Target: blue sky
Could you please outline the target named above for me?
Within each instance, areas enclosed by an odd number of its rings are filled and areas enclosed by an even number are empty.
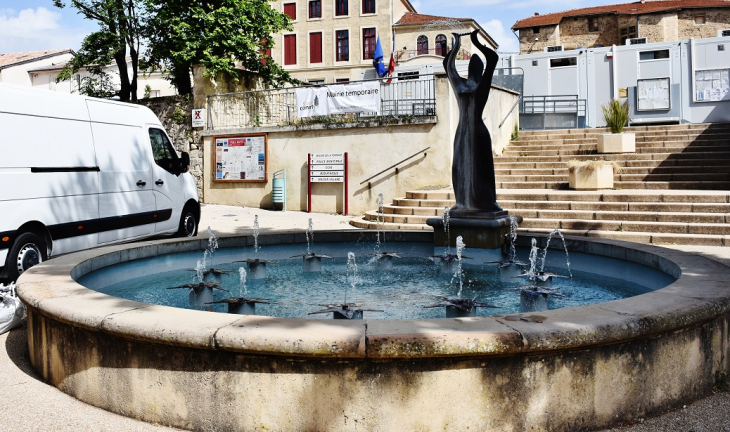
[[[96,26],[93,22],[82,19],[73,8],[58,9],[54,7],[52,0],[0,0],[0,53],[66,48],[78,49],[84,36],[95,30]],[[528,17],[537,12],[542,14],[576,8],[603,4],[620,3],[622,1],[598,0],[565,0],[558,2],[551,0],[459,0],[454,4],[440,0],[410,0],[419,13],[460,18],[471,17],[481,24],[499,44],[501,52],[518,51],[518,41],[510,29],[517,20]]]

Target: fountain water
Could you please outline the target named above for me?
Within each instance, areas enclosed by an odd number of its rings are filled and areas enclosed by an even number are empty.
[[[317,254],[310,251],[310,241],[313,247],[313,223],[311,218],[309,218],[308,228],[305,233],[307,241],[307,250],[306,254],[292,256],[292,258],[301,256],[303,258],[302,263],[302,268],[304,272],[311,273],[322,272],[322,258],[332,259],[332,257],[328,255]]]
[[[256,303],[271,304],[266,299],[246,296],[248,295],[246,285],[247,274],[245,268],[241,267],[239,269],[239,297],[232,297],[216,301],[211,301],[204,303],[207,305],[224,303],[227,304],[227,311],[229,314],[250,315],[256,315]]]
[[[459,283],[459,290],[456,298],[460,298],[462,293],[463,287],[463,282],[462,259],[462,253],[466,245],[463,241],[462,236],[458,236],[456,242],[456,250],[457,260],[458,266],[457,271],[454,275],[454,277],[458,277]]]
[[[274,264],[273,261],[262,260],[258,258],[259,246],[259,240],[260,228],[259,226],[258,215],[255,214],[253,226],[254,248],[255,258],[238,261],[235,262],[246,262],[251,279],[265,279],[267,276],[267,264],[270,263]]]
[[[320,310],[309,313],[310,315],[315,314],[332,313],[334,319],[346,319],[350,320],[354,319],[359,320],[363,319],[363,311],[384,312],[381,310],[361,308],[357,303],[347,303],[348,287],[351,287],[354,292],[358,281],[358,269],[354,252],[348,252],[346,280],[344,295],[344,302],[341,304],[321,304],[325,309]],[[349,278],[349,284],[346,282]]]
[[[378,206],[376,228],[376,242],[373,262],[374,262],[377,267],[382,270],[392,270],[393,266],[393,258],[400,258],[400,257],[398,252],[393,252],[381,251],[381,219],[383,226],[385,222],[384,211],[384,201],[383,194],[379,192],[376,202]],[[382,245],[386,244],[385,243],[384,231]]]
[[[517,216],[511,215],[509,216],[510,228],[508,235],[508,254],[499,261],[490,261],[485,263],[492,264],[497,264],[497,270],[499,274],[501,282],[514,282],[513,278],[520,276],[527,263],[525,263],[516,259],[516,247],[518,220]]]

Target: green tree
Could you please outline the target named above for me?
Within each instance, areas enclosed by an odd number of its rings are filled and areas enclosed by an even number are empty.
[[[147,14],[147,25],[145,35],[148,42],[147,56],[150,65],[158,65],[170,73],[171,79],[180,94],[189,94],[192,88],[190,77],[193,65],[200,64],[206,68],[206,76],[215,77],[224,72],[234,79],[240,78],[241,69],[258,74],[266,84],[275,85],[295,81],[266,53],[273,45],[272,35],[291,27],[287,16],[271,8],[268,0],[146,0]]]
[[[103,68],[115,62],[119,70],[120,86],[118,94],[121,101],[137,100],[137,77],[139,65],[140,43],[143,27],[140,15],[142,0],[70,0],[69,4],[87,19],[96,21],[99,25],[99,30],[87,36],[84,40],[80,49],[59,76],[59,80],[68,79],[81,69],[86,69],[100,80],[108,83],[108,76],[103,72]],[[63,0],[52,0],[55,6],[61,8],[67,7]],[[131,77],[128,71],[126,58],[128,52],[131,59]],[[88,86],[82,86],[81,92],[87,91]]]

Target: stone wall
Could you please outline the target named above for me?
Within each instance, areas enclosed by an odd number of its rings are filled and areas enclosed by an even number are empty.
[[[618,23],[616,15],[591,16],[598,21],[598,31],[594,32],[589,32],[588,21],[589,17],[577,17],[564,19],[560,24],[560,28],[559,45],[563,45],[566,50],[575,49],[580,46],[587,47],[592,47],[597,45],[608,46],[619,43],[618,33],[619,35]]]
[[[588,32],[588,16],[565,17],[558,25],[542,26],[539,33],[534,33],[532,28],[520,29],[519,35],[520,43],[520,54],[528,54],[542,51],[546,46],[564,45],[566,49],[574,49],[579,46],[591,47],[600,46],[621,45],[620,28],[637,27],[636,37],[647,37],[647,43],[716,37],[718,30],[730,29],[730,8],[703,8],[697,9],[639,15],[615,15],[611,14],[590,16],[599,20],[599,32]],[[705,20],[704,24],[697,24],[695,18],[702,15]]]
[[[548,46],[560,45],[560,33],[559,26],[555,25],[551,26],[545,26],[539,27],[539,33],[534,33],[532,28],[521,29],[519,32],[520,48],[520,54],[528,54],[532,53],[543,52],[544,48]]]
[[[203,202],[203,189],[202,185],[203,175],[203,155],[201,145],[201,131],[192,129],[192,117],[193,102],[191,96],[171,96],[147,99],[138,101],[139,104],[144,105],[151,109],[159,118],[166,130],[177,152],[188,152],[190,156],[190,172],[196,180],[200,202]]]

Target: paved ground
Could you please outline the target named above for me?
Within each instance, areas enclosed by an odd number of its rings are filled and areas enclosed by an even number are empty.
[[[25,329],[20,328],[0,336],[0,431],[169,431],[178,430],[156,425],[152,425],[104,411],[81,402],[40,381],[30,366],[28,360]],[[297,212],[273,212],[257,209],[226,206],[204,206],[203,211],[201,236],[207,236],[204,229],[210,225],[216,234],[231,234],[252,230],[254,215],[258,214],[262,231],[297,228],[305,229],[311,216],[315,230],[338,229],[354,229],[347,222],[348,218],[336,215],[312,214]],[[629,431],[636,432],[676,431],[689,432],[730,432],[730,392],[715,394],[679,409],[660,416],[643,420],[639,419],[634,424],[608,429],[607,432]],[[730,265],[730,248],[679,246],[675,248],[701,254]]]

